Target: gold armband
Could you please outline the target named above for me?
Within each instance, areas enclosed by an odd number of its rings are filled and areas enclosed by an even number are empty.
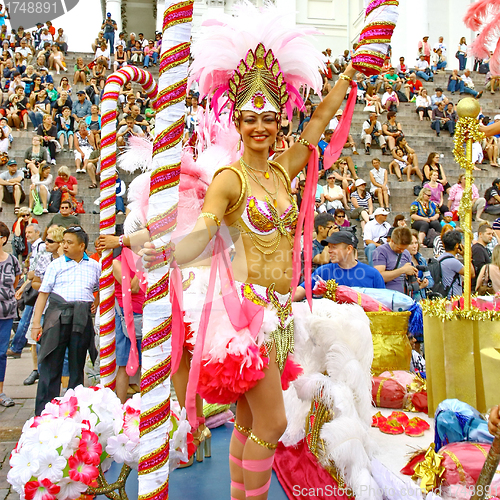
[[[314,148],[315,146],[310,144],[306,139],[300,138],[297,141],[297,143],[299,143],[305,146],[310,149]]]
[[[197,219],[198,220],[202,218],[208,218],[214,221],[219,228],[221,225],[221,223],[217,216],[211,213],[205,212],[201,212]]]
[[[339,79],[341,79],[347,81],[348,83],[352,82],[352,78],[345,74],[346,73],[342,73],[339,75]]]

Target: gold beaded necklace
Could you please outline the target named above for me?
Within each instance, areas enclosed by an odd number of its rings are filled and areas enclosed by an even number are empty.
[[[277,200],[279,185],[279,179],[277,174],[271,166],[271,172],[273,177],[274,193],[270,192],[261,182],[256,175],[251,172],[251,170],[257,171],[262,173],[263,171],[252,167],[245,162],[241,157],[240,160],[240,164],[245,175],[250,177],[252,180],[262,187],[269,196],[275,208],[277,208]],[[269,176],[267,171],[264,175],[268,180]],[[269,170],[270,165],[268,161],[267,165]]]

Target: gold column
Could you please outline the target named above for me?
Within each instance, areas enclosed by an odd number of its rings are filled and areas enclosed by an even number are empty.
[[[466,214],[465,221],[461,221],[461,226],[463,226],[464,232],[464,276],[463,297],[464,295],[464,310],[470,310],[471,306],[471,283],[472,239],[472,210],[467,210]],[[465,170],[466,182],[466,190],[464,196],[466,192],[468,196],[472,196],[471,191],[473,182],[472,169],[468,168]],[[472,163],[472,147],[473,141],[471,137],[469,136],[466,142],[466,157],[468,161]]]

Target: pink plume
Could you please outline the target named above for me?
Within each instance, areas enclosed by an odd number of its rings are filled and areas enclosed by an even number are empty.
[[[489,64],[490,66],[490,70],[493,75],[500,75],[500,37],[496,45],[494,53],[491,59]]]
[[[468,9],[464,18],[464,24],[469,28],[474,31],[480,31],[482,25],[486,22],[488,17],[497,10],[500,6],[500,0],[480,0],[470,5]]]

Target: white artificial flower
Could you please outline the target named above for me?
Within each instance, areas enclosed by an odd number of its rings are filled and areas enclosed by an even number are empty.
[[[56,495],[58,500],[71,500],[79,498],[81,494],[87,490],[87,485],[79,481],[74,481],[68,477],[64,477],[58,484],[60,487],[60,492]]]
[[[117,436],[113,436],[109,438],[108,443],[106,447],[106,452],[111,456],[112,456],[117,463],[124,463],[129,457],[129,453],[125,446],[129,440],[127,436],[122,433]]]
[[[125,446],[126,452],[125,464],[130,467],[137,470],[140,456],[140,447],[139,442],[135,443],[129,440]]]
[[[44,454],[38,457],[39,465],[39,469],[38,478],[39,480],[47,478],[55,484],[63,478],[63,471],[67,464],[67,460],[63,457],[59,455],[56,451],[48,450]]]
[[[71,444],[77,433],[81,433],[81,427],[72,420],[73,419],[58,419],[40,426],[40,441],[48,444],[49,448],[54,450],[62,446],[64,448]]]
[[[11,484],[19,482],[23,487],[37,472],[39,467],[39,463],[38,459],[33,457],[33,455],[26,451],[19,453],[13,453],[10,461],[11,469],[8,474],[8,479]]]

